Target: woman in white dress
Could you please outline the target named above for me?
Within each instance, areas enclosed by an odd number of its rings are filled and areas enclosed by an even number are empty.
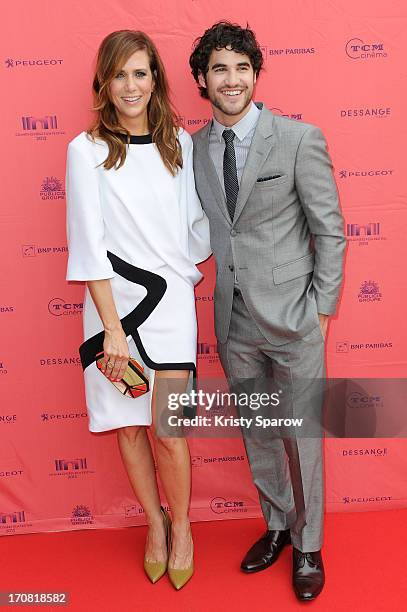
[[[172,583],[179,590],[193,574],[193,545],[188,513],[191,483],[190,456],[185,437],[157,436],[158,418],[165,407],[157,392],[157,383],[170,386],[172,392],[183,392],[196,363],[196,322],[194,286],[202,277],[195,265],[210,256],[208,223],[196,195],[192,166],[192,139],[184,130],[177,127],[176,115],[170,104],[164,67],[153,43],[144,33],[125,30],[108,35],[100,46],[93,86],[97,117],[93,128],[79,135],[69,144],[67,166],[67,227],[69,251],[67,280],[86,281],[84,317],[84,343],[80,349],[83,368],[90,430],[96,432],[116,429],[121,456],[135,494],[144,509],[149,529],[146,543],[144,568],[151,581],[156,582],[167,570]],[[129,356],[134,357],[143,365],[150,381],[150,392],[135,399],[122,395],[112,383],[121,379],[127,367]],[[147,432],[149,425],[152,431],[158,470],[171,512],[172,522],[160,503],[152,450]],[[102,372],[96,366],[96,354],[104,351]]]

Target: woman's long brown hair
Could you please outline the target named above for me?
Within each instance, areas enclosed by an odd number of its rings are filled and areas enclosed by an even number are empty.
[[[177,136],[177,128],[179,124],[176,113],[169,99],[169,87],[164,67],[155,45],[145,33],[139,31],[121,30],[109,34],[102,42],[99,49],[97,58],[96,73],[93,81],[94,103],[94,110],[97,114],[96,120],[87,133],[93,138],[100,138],[107,143],[109,150],[108,156],[103,164],[105,169],[120,168],[126,160],[127,144],[120,138],[119,134],[126,135],[129,143],[130,133],[119,122],[115,108],[110,95],[110,83],[133,53],[139,50],[145,49],[149,58],[150,67],[154,81],[154,91],[147,107],[149,128],[152,134],[152,138],[160,154],[164,164],[173,176],[182,166],[182,152]]]

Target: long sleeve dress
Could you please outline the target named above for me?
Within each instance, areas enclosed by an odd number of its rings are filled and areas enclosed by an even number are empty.
[[[84,132],[71,141],[68,148],[66,188],[67,192],[67,230],[69,251],[67,280],[78,281],[110,279],[115,305],[128,341],[130,355],[141,361],[150,377],[150,392],[136,399],[123,396],[97,368],[94,356],[103,349],[104,334],[102,322],[87,288],[84,303],[84,342],[79,349],[84,370],[85,389],[90,431],[97,432],[133,425],[151,425],[151,401],[155,370],[195,370],[197,331],[194,286],[202,277],[196,265],[211,254],[208,222],[196,194],[192,165],[192,139],[185,130],[180,129],[178,136],[182,149],[183,167],[174,177],[166,168],[150,136],[132,136],[128,147],[126,161],[120,169],[104,170],[103,165],[108,153],[107,144],[101,140],[94,141]]]

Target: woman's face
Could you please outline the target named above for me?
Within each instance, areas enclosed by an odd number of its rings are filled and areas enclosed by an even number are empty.
[[[154,79],[150,68],[148,55],[146,50],[142,49],[133,53],[118,73],[113,79],[110,84],[110,92],[112,101],[115,107],[120,124],[131,132],[142,134],[148,132],[148,123],[147,108],[154,86]]]

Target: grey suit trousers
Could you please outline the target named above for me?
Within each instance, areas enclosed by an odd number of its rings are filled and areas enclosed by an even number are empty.
[[[302,417],[309,427],[295,435],[281,431],[277,434],[255,428],[242,430],[253,479],[258,491],[261,507],[269,529],[282,530],[290,528],[293,546],[304,552],[318,551],[322,545],[324,505],[322,431],[321,420],[325,371],[324,366],[324,341],[318,325],[309,334],[299,340],[276,346],[269,343],[257,326],[247,309],[240,292],[235,289],[234,294],[230,328],[226,342],[218,344],[218,352],[231,389],[236,390],[243,381],[250,381],[250,390],[264,392],[266,384],[282,393],[278,415],[293,418]]]

